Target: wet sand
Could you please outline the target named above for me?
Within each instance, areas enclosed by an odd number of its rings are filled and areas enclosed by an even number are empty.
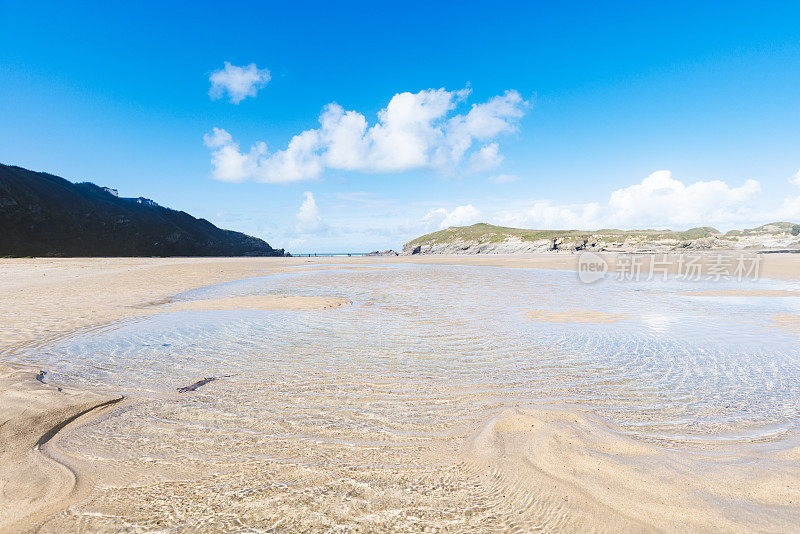
[[[29,367],[7,364],[0,367],[0,479],[0,530],[22,531],[40,523],[54,512],[69,505],[90,489],[91,482],[78,475],[69,462],[62,459],[57,449],[52,448],[51,439],[67,425],[76,422],[82,416],[94,416],[121,399],[119,395],[108,395],[45,384],[39,371]]]
[[[773,316],[773,320],[777,327],[778,328],[800,335],[800,314],[777,314]]]
[[[682,293],[688,296],[713,297],[762,297],[773,298],[796,297],[800,297],[800,291],[784,290],[711,290],[709,291],[689,291]]]
[[[232,297],[168,303],[154,309],[167,313],[182,311],[205,311],[214,310],[218,311],[235,310],[308,310],[333,308],[349,304],[349,300],[336,298],[277,295],[262,295],[260,296],[252,296]]]
[[[740,451],[698,446],[697,458],[631,439],[609,428],[613,426],[568,407],[522,407],[456,427],[431,428],[449,434],[435,445],[373,451],[376,469],[347,471],[349,449],[293,442],[304,467],[258,461],[258,441],[235,451],[240,461],[229,458],[211,481],[203,479],[199,501],[194,477],[204,477],[204,461],[162,470],[150,480],[153,461],[124,464],[135,472],[96,471],[76,457],[77,428],[113,429],[112,421],[101,418],[120,397],[113,394],[62,388],[38,380],[36,369],[0,363],[0,438],[2,445],[0,532],[39,528],[49,531],[169,527],[172,521],[196,520],[195,530],[236,530],[254,524],[264,529],[311,530],[346,525],[355,530],[416,529],[434,525],[443,530],[618,530],[755,529],[790,531],[798,518],[798,448],[749,456],[747,468],[740,465]],[[575,255],[559,255],[368,258],[206,259],[57,259],[0,260],[0,312],[4,318],[0,335],[0,362],[21,349],[35,350],[79,329],[88,330],[118,320],[180,310],[313,310],[348,305],[347,298],[273,295],[174,302],[174,295],[200,286],[303,269],[322,269],[401,262],[557,269],[575,269]],[[800,278],[799,255],[769,255],[762,266],[762,275],[789,280]],[[555,317],[560,322],[607,322],[618,317],[582,310]],[[293,493],[290,480],[309,477],[331,493],[315,495]],[[271,480],[254,499],[237,496],[243,480]],[[404,464],[436,467],[424,474],[380,466]],[[381,402],[381,389],[394,386],[376,383],[364,402]],[[772,511],[769,519],[748,509],[753,502]],[[70,506],[82,508],[83,514],[53,515]],[[325,460],[326,449],[340,456],[333,465]],[[326,517],[314,515],[325,498]],[[540,313],[535,320],[554,320]],[[273,450],[284,445],[271,441]]]
[[[542,310],[532,310],[525,315],[531,320],[538,321],[560,323],[612,323],[624,320],[629,317],[621,314],[610,314],[601,312],[585,310],[566,310],[557,312]]]

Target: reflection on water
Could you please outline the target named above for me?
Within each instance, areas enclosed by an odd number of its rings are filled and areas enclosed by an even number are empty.
[[[126,392],[137,400],[105,420],[77,432],[67,443],[73,452],[116,467],[108,485],[129,488],[99,495],[97,509],[112,510],[123,499],[150,503],[136,525],[156,528],[147,518],[171,512],[176,497],[192,503],[195,495],[206,495],[190,515],[194,521],[212,498],[223,496],[236,521],[209,525],[232,528],[260,502],[259,526],[293,517],[290,528],[321,527],[354,521],[359,525],[425,525],[440,517],[461,528],[497,525],[496,508],[455,463],[463,443],[488,416],[507,407],[530,405],[568,405],[614,423],[623,434],[672,448],[759,440],[780,441],[794,431],[800,418],[800,353],[795,335],[771,328],[770,315],[799,312],[797,298],[691,297],[684,290],[740,288],[740,284],[660,282],[644,283],[606,281],[583,286],[572,272],[495,268],[401,265],[378,269],[308,271],[235,282],[187,292],[177,298],[188,300],[267,293],[332,296],[350,299],[353,306],[317,311],[212,311],[163,314],[60,341],[49,348],[16,356],[55,371],[54,380]],[[535,321],[525,317],[530,310],[588,310],[624,316],[622,321],[599,324]],[[206,481],[194,488],[143,486],[142,480],[190,479],[194,469]],[[432,516],[390,515],[411,498]],[[175,391],[203,377],[229,375],[186,395]],[[747,283],[747,288],[787,288],[787,283]]]

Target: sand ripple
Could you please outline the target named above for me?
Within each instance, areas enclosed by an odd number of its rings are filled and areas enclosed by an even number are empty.
[[[768,328],[775,313],[792,313],[795,299],[690,299],[681,284],[617,284],[579,285],[573,273],[464,267],[397,266],[378,270],[326,270],[285,273],[179,293],[175,312],[111,324],[16,347],[7,355],[48,366],[56,380],[97,390],[124,392],[131,400],[97,423],[74,429],[60,438],[61,450],[98,481],[90,496],[44,524],[44,530],[313,531],[327,530],[376,531],[685,530],[709,529],[790,531],[799,518],[796,425],[800,418],[800,369],[795,336]],[[322,309],[242,309],[229,303],[273,301],[282,295],[298,299],[328,299],[353,305]],[[602,324],[532,321],[525,315],[533,309],[555,316],[580,310],[588,317],[626,317]],[[227,376],[186,394],[175,390],[204,376]],[[227,303],[219,309],[197,309],[198,301]]]

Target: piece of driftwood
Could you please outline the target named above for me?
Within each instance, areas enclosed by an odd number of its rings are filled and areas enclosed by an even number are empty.
[[[224,375],[219,377],[207,377],[192,384],[188,386],[182,387],[177,388],[177,391],[181,392],[185,392],[194,391],[198,388],[212,381],[216,380],[220,378],[226,378],[234,375]]]

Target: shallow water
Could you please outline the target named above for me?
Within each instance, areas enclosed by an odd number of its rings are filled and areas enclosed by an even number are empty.
[[[53,370],[51,380],[127,393],[136,401],[102,422],[77,432],[68,444],[73,451],[128,474],[107,483],[132,488],[148,473],[158,480],[186,479],[187,472],[250,473],[238,486],[229,479],[215,488],[255,492],[253,480],[269,476],[307,496],[330,485],[337,497],[325,497],[324,519],[291,527],[343,524],[344,518],[364,524],[375,511],[369,503],[384,502],[383,513],[392,508],[392,492],[409,488],[401,470],[416,472],[416,484],[432,484],[453,498],[451,513],[459,517],[458,503],[477,498],[446,471],[471,433],[492,414],[510,406],[565,405],[608,421],[617,433],[674,450],[690,449],[693,444],[792,443],[800,420],[800,346],[796,335],[775,328],[770,319],[775,313],[800,313],[800,297],[696,297],[683,292],[713,289],[797,289],[787,282],[620,282],[610,278],[592,285],[581,284],[573,272],[500,268],[398,265],[375,269],[306,271],[216,285],[176,296],[188,300],[268,293],[333,296],[351,299],[352,306],[318,311],[224,311],[178,312],[113,324],[99,331],[81,332],[34,352],[15,354],[15,358]],[[583,310],[622,316],[619,321],[599,324],[546,322],[526,317],[531,310]],[[283,500],[272,495],[275,518],[304,513],[296,494],[286,490]],[[364,510],[357,510],[337,492],[365,486],[382,496],[362,496]],[[177,394],[176,389],[208,376],[233,375],[210,383],[193,393]],[[480,525],[488,516],[475,512],[474,523],[454,523],[461,527]],[[425,510],[449,509],[442,495]],[[99,507],[107,511],[113,498],[107,494]],[[371,470],[366,480],[357,478],[360,470]],[[298,465],[312,474],[297,475]]]
[[[770,317],[777,313],[799,313],[800,299],[789,297],[692,297],[682,292],[711,289],[787,287],[774,282],[618,282],[612,279],[593,285],[580,284],[573,273],[561,271],[403,265],[364,271],[333,270],[288,274],[222,284],[177,295],[179,301],[270,293],[347,297],[354,302],[351,307],[322,311],[243,311],[183,312],[157,316],[57,344],[39,355],[38,363],[58,371],[60,380],[133,392],[163,393],[204,376],[234,374],[228,382],[280,374],[308,379],[330,373],[353,373],[366,381],[390,381],[413,389],[422,386],[477,390],[507,402],[568,402],[595,410],[637,434],[721,436],[794,427],[800,422],[800,346],[795,335],[772,328]],[[611,324],[556,323],[530,320],[524,315],[531,310],[594,310],[626,317]]]

